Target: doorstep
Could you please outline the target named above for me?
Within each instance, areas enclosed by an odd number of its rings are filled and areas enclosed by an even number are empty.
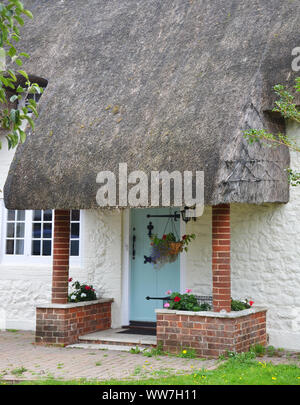
[[[70,345],[66,347],[73,347],[94,349],[98,348],[112,350],[129,350],[136,347],[142,349],[156,346],[157,342],[156,336],[142,335],[134,334],[118,333],[124,331],[124,328],[118,328],[116,329],[109,329],[95,332],[80,336],[79,336],[77,344]]]

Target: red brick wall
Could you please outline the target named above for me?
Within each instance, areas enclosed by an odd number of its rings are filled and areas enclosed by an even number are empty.
[[[157,342],[161,342],[164,350],[173,353],[179,353],[184,349],[194,349],[199,357],[216,358],[228,351],[237,352],[245,352],[249,350],[251,345],[256,344],[266,345],[267,341],[266,330],[266,309],[262,311],[234,318],[211,317],[199,315],[190,315],[170,313],[157,313]]]
[[[70,210],[55,210],[54,215],[53,257],[52,289],[52,303],[63,304],[68,303],[68,289],[69,267],[69,252],[70,230]]]
[[[39,343],[66,344],[71,344],[77,342],[79,336],[99,330],[109,329],[111,326],[111,305],[112,301],[98,303],[81,306],[71,306],[68,308],[41,308],[37,307],[36,312],[36,342]]]
[[[212,207],[212,266],[213,288],[213,307],[215,312],[218,312],[223,309],[230,313],[231,309],[231,282],[230,247],[230,204],[224,204],[222,205]]]

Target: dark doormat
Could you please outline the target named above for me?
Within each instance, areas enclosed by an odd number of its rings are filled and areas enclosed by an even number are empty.
[[[133,327],[135,328],[129,328],[119,332],[117,333],[124,334],[133,334],[148,335],[155,336],[156,334],[156,330],[154,327],[153,329],[147,328],[139,328]]]

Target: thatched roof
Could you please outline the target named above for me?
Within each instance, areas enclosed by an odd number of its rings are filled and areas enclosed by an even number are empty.
[[[249,147],[242,134],[242,130],[252,128],[282,129],[282,123],[266,112],[272,108],[272,85],[279,83],[292,83],[296,75],[291,69],[292,49],[299,45],[300,6],[298,1],[198,0],[43,0],[26,0],[25,4],[33,13],[35,18],[22,29],[23,37],[20,47],[30,53],[31,58],[25,65],[26,72],[47,79],[48,86],[39,104],[40,115],[36,122],[36,129],[18,149],[5,186],[5,203],[7,207],[24,209],[43,208],[96,208],[96,174],[103,170],[117,171],[119,162],[127,162],[129,171],[136,170],[205,170],[205,203],[210,204],[233,202],[261,203],[268,202],[288,202],[289,189],[285,171],[289,164],[289,153],[285,148],[271,149],[259,146]]]

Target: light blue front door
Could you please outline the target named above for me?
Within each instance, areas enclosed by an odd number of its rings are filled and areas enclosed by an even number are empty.
[[[147,215],[166,215],[173,214],[176,210],[178,214],[180,209],[172,208],[153,208],[149,209],[131,209],[131,239],[132,243],[131,250],[130,294],[130,321],[155,322],[156,318],[155,309],[163,307],[163,301],[159,300],[146,300],[146,296],[155,297],[165,297],[168,290],[175,291],[180,291],[180,262],[179,255],[175,262],[166,264],[159,269],[154,268],[154,264],[145,261],[145,256],[150,257],[151,250],[148,225],[151,221],[153,227],[152,234],[157,234],[160,238],[165,233],[174,232],[174,228],[177,235],[180,236],[180,220],[174,221],[168,218],[147,217]]]

